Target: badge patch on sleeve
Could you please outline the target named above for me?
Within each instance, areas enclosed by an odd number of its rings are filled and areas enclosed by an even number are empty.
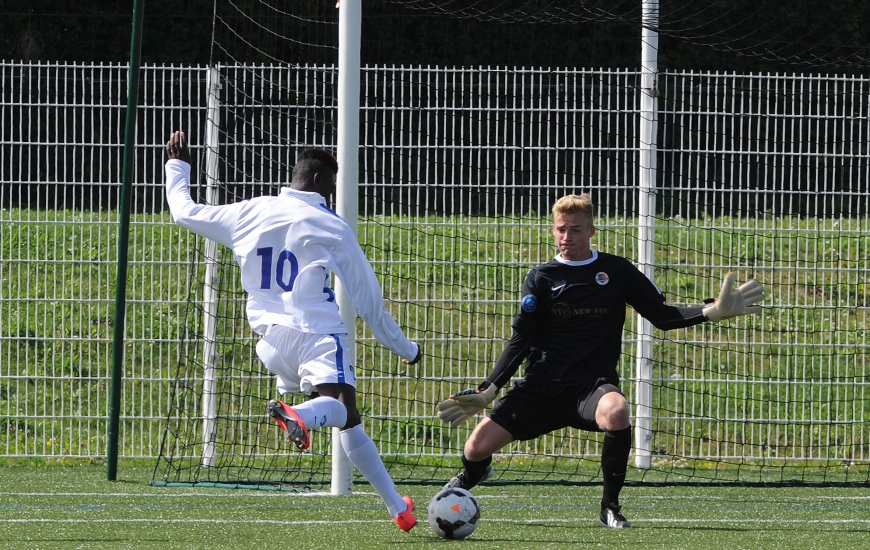
[[[522,298],[521,303],[521,307],[523,311],[531,313],[531,312],[535,311],[537,304],[537,300],[536,296],[532,295],[527,295]]]

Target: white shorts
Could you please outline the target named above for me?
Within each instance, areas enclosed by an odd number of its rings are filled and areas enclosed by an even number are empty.
[[[356,375],[348,353],[347,334],[328,335],[308,333],[277,325],[271,325],[256,346],[256,352],[265,367],[277,377],[279,393],[312,393],[317,385],[327,383],[341,383],[356,387]]]

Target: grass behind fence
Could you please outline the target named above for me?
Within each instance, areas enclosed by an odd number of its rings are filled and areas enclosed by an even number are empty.
[[[715,293],[725,265],[757,277],[767,286],[766,313],[758,318],[697,327],[675,337],[667,332],[657,346],[658,405],[661,409],[660,431],[682,435],[658,441],[664,454],[687,450],[688,440],[708,442],[707,446],[688,450],[740,456],[742,445],[720,450],[712,444],[740,426],[740,415],[790,420],[810,427],[774,434],[774,443],[802,448],[800,441],[820,438],[840,457],[847,448],[866,458],[870,453],[870,397],[849,399],[856,386],[866,385],[867,311],[870,295],[866,276],[870,243],[869,221],[784,218],[661,220],[657,233],[657,283],[674,300],[693,304]],[[0,454],[28,456],[104,456],[110,370],[118,223],[116,214],[11,210],[0,215]],[[472,362],[487,370],[497,355],[505,319],[512,317],[525,269],[552,256],[547,218],[523,219],[496,226],[491,219],[432,218],[428,219],[377,218],[360,223],[360,237],[399,318],[406,322],[418,315],[439,320],[426,328],[434,338],[426,346],[431,366],[423,365],[420,399],[430,400],[443,394],[443,380],[476,382],[485,372],[458,371]],[[178,362],[181,330],[200,321],[186,317],[186,303],[195,248],[192,234],[173,225],[167,215],[136,215],[131,230],[122,421],[122,456],[156,456]],[[600,230],[594,241],[600,249],[635,258],[632,219],[597,220]],[[691,396],[722,392],[737,424],[687,422],[680,411],[712,420],[723,411],[692,409]],[[238,295],[221,307],[238,318],[231,330],[244,331]],[[386,408],[378,395],[364,395],[368,414],[380,416]],[[388,353],[364,345],[360,352],[376,362]],[[229,356],[239,351],[229,344],[218,351]],[[747,436],[746,449],[754,452],[754,440]],[[237,271],[230,266],[222,276],[231,278]],[[473,341],[489,340],[483,349]]]

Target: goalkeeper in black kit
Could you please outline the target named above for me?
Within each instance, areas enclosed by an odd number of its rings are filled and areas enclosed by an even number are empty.
[[[625,479],[632,442],[629,404],[621,392],[616,368],[621,354],[622,336],[627,304],[663,331],[760,312],[757,302],[763,300],[763,287],[753,279],[734,289],[733,274],[726,275],[718,298],[709,304],[689,307],[669,306],[659,289],[627,259],[590,249],[590,240],[595,234],[590,196],[586,194],[562,196],[553,207],[553,234],[559,253],[554,259],[531,269],[525,279],[519,310],[512,324],[513,333],[490,375],[477,388],[456,393],[438,404],[438,417],[455,428],[486,408],[526,360],[525,376],[511,387],[473,431],[465,444],[462,459],[464,469],[444,486],[470,489],[492,475],[492,455],[513,441],[529,440],[565,427],[604,433],[602,456],[603,493],[599,525],[614,528],[632,527],[621,512],[619,497]]]

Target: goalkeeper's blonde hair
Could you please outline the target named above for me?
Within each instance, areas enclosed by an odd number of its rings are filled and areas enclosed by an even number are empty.
[[[557,200],[552,209],[553,214],[563,214],[584,213],[591,224],[593,220],[593,204],[589,194],[584,193],[579,195],[573,194],[566,195]]]

